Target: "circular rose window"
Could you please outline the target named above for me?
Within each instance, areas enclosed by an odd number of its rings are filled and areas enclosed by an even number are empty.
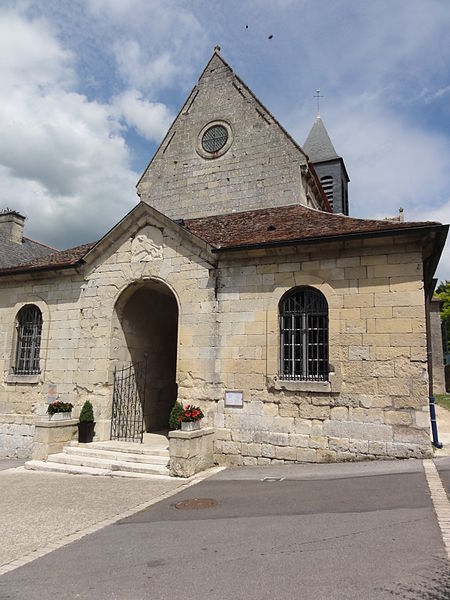
[[[211,153],[217,152],[222,149],[225,145],[228,139],[228,134],[227,130],[224,126],[220,125],[214,125],[206,130],[202,138],[202,146],[205,151]]]
[[[204,125],[197,138],[196,149],[199,155],[206,159],[215,159],[226,153],[232,145],[233,137],[232,129],[228,123],[222,120],[217,120]]]

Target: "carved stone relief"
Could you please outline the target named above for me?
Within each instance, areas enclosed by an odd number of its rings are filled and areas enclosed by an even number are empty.
[[[148,225],[141,229],[132,241],[131,248],[131,262],[149,262],[155,259],[159,259],[163,257],[163,237],[162,233],[158,228]]]

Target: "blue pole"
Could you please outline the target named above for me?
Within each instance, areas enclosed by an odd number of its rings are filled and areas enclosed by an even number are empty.
[[[431,420],[432,436],[433,440],[432,442],[435,447],[439,449],[443,447],[442,441],[441,443],[438,438],[438,433],[436,420],[435,403],[434,395],[430,395],[429,398],[430,420]]]

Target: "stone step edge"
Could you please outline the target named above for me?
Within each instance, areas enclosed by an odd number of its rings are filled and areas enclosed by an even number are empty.
[[[28,470],[44,471],[48,472],[52,471],[55,472],[90,475],[96,476],[109,475],[111,474],[108,470],[104,469],[67,465],[59,463],[50,463],[39,460],[31,460],[25,463],[24,468]]]
[[[104,459],[68,454],[62,452],[48,456],[47,463],[67,464],[74,466],[81,466],[91,468],[98,468],[113,471],[127,471],[141,473],[164,473],[169,471],[167,465],[143,463],[137,463]]]
[[[83,456],[95,458],[95,457],[102,458],[109,458],[112,460],[119,460],[129,462],[134,462],[142,464],[166,464],[169,459],[169,455],[168,451],[165,455],[153,454],[137,454],[118,452],[111,450],[106,450],[94,448],[83,448],[72,446],[64,446],[63,452],[72,456]]]
[[[80,443],[76,441],[72,441],[67,445],[70,447],[87,447],[106,450],[109,450],[126,453],[131,453],[144,455],[145,454],[158,454],[162,453],[163,455],[169,451],[169,445],[150,445],[136,444],[136,448],[124,447],[116,446],[114,442],[102,442]]]
[[[128,471],[112,471],[104,469],[85,467],[60,463],[49,463],[44,461],[32,460],[25,463],[24,467],[28,470],[59,473],[62,474],[100,476],[144,479],[151,480],[169,480],[173,481],[174,478],[168,475],[162,474],[139,473]]]

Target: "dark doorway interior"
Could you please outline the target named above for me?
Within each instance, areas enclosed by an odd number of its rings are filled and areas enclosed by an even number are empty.
[[[170,289],[163,283],[155,280],[151,280],[143,284],[128,288],[119,301],[116,310],[119,323],[113,336],[117,358],[124,363],[128,360],[134,364],[147,360],[145,392],[144,417],[145,431],[150,432],[162,431],[168,428],[168,420],[171,409],[177,397],[176,372],[178,317],[178,308],[176,300]]]

